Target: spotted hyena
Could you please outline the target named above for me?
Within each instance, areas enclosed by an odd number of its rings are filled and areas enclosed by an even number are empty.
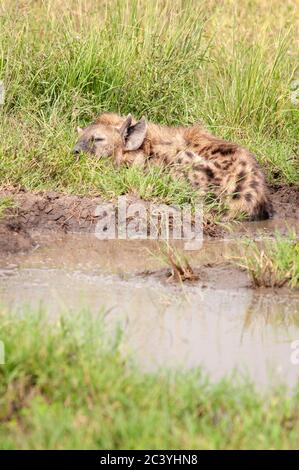
[[[166,127],[146,122],[144,117],[136,122],[131,115],[124,117],[110,113],[103,113],[93,123],[84,129],[78,129],[79,138],[74,148],[75,155],[85,151],[97,157],[112,157],[117,165],[123,164],[130,165],[142,165],[155,164],[167,167],[176,178],[185,178],[199,191],[203,193],[213,192],[229,206],[229,217],[233,218],[244,213],[250,220],[259,220],[269,218],[272,212],[268,191],[263,173],[254,155],[237,144],[220,139],[207,132],[199,123],[193,126]]]

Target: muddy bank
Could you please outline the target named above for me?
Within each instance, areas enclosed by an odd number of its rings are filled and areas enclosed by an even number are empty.
[[[0,226],[7,225],[17,225],[19,234],[23,231],[24,233],[35,231],[47,231],[51,230],[56,232],[73,233],[94,233],[98,222],[102,219],[104,214],[101,209],[99,216],[96,210],[99,206],[103,207],[108,203],[99,197],[82,197],[70,195],[65,195],[55,192],[33,193],[22,191],[0,191],[0,197],[12,197],[14,202],[14,207],[6,210],[5,217],[0,222]],[[220,237],[223,232],[222,228],[212,223],[207,223],[204,228],[204,234],[209,237]],[[127,197],[127,204],[139,202],[148,210],[151,203],[145,201],[141,201],[132,197]],[[12,243],[11,250],[14,251],[18,248],[16,245]],[[116,207],[117,202],[116,199],[113,203]],[[127,217],[127,223],[131,220]],[[7,239],[7,248],[9,243]]]
[[[0,253],[26,251],[32,248],[36,244],[32,238],[25,228],[19,223],[15,221],[8,222],[4,221],[5,222],[0,223]]]
[[[51,230],[69,232],[84,232],[88,233],[93,231],[98,218],[95,214],[95,209],[99,204],[103,204],[103,200],[100,198],[81,197],[51,192],[40,193],[1,191],[0,196],[12,196],[15,207],[7,210],[5,216],[5,220],[11,222],[18,222],[22,228],[29,231],[36,230]]]
[[[291,187],[286,185],[278,185],[280,186],[271,187],[270,190],[275,213],[274,217],[283,218],[294,218],[299,220],[299,186],[295,187]]]
[[[0,223],[0,248],[1,252],[25,250],[30,249],[35,243],[29,234],[33,231],[52,231],[68,233],[94,233],[96,225],[101,219],[103,215],[96,215],[96,207],[106,203],[101,197],[83,197],[62,194],[54,192],[32,193],[24,191],[10,190],[1,190],[0,197],[9,196],[13,198],[15,207],[7,210],[5,216]],[[284,220],[288,218],[299,220],[299,188],[284,186],[270,188],[275,212],[275,218]],[[227,234],[223,227],[211,223],[204,226],[204,236],[214,238],[222,238]],[[141,202],[148,208],[149,202]],[[128,198],[129,203],[138,201]],[[262,221],[257,228],[263,225]]]
[[[184,281],[184,286],[193,285],[199,286],[201,288],[233,289],[238,289],[251,288],[252,286],[250,279],[246,272],[228,263],[207,263],[198,268],[193,269],[194,279]],[[142,278],[146,278],[149,276],[165,285],[179,285],[180,281],[174,276],[171,269],[166,268],[154,271],[144,271],[138,275]]]
[[[68,233],[93,233],[95,229],[99,217],[95,215],[95,210],[98,205],[103,203],[102,198],[90,197],[81,197],[69,195],[65,195],[53,192],[36,193],[32,193],[24,191],[1,191],[0,197],[12,197],[15,206],[5,211],[5,215],[0,222],[0,252],[12,252],[25,251],[31,248],[35,245],[33,238],[28,234],[37,231],[48,232],[48,231]]]

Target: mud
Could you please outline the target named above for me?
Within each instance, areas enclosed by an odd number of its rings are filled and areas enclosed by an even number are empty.
[[[180,284],[170,276],[170,271],[162,259],[157,254],[161,245],[158,241],[97,240],[92,234],[74,234],[35,232],[34,237],[35,248],[29,253],[19,254],[16,259],[15,253],[0,253],[0,266],[4,267],[14,265],[17,258],[22,268],[30,267],[36,269],[63,269],[76,270],[81,267],[90,272],[99,272],[103,274],[113,274],[125,279],[132,277],[140,279],[151,279],[162,284],[180,288]],[[192,286],[226,288],[250,288],[251,284],[248,275],[243,271],[229,264],[227,260],[230,256],[234,256],[240,252],[234,240],[221,241],[217,240],[204,241],[202,249],[186,253],[197,276],[197,280],[183,283]],[[178,241],[173,243],[176,248],[183,249],[183,243]]]
[[[97,224],[101,219],[102,215],[96,215],[96,208],[108,203],[99,197],[82,197],[69,195],[65,195],[53,192],[41,193],[2,191],[0,196],[12,196],[14,201],[15,207],[6,211],[5,220],[1,223],[18,224],[20,232],[45,231],[52,231],[68,233],[94,233]],[[224,232],[223,228],[212,223],[207,223],[204,227],[204,234],[209,237],[220,237]],[[137,200],[132,197],[127,197],[128,204],[136,202],[141,203],[147,210],[151,204],[149,202]],[[11,244],[11,251],[17,251],[18,247],[14,244]],[[112,201],[116,208],[117,201]]]
[[[286,218],[290,218],[299,219],[299,186],[295,187],[292,187],[284,185],[272,187],[270,189],[271,195],[271,199],[273,203],[275,213],[274,217],[282,219]]]
[[[228,263],[218,263],[213,264],[213,263],[202,264],[199,268],[193,268],[194,279],[184,281],[184,286],[190,286],[195,285],[204,288],[231,289],[240,288],[251,288],[251,282],[246,272]],[[166,268],[154,271],[145,271],[140,273],[139,276],[145,278],[149,276],[159,281],[165,285],[179,285],[180,280],[173,276],[170,269]]]
[[[4,221],[6,222],[0,223],[0,253],[4,253],[24,251],[28,251],[35,246],[35,242],[25,228],[19,223],[15,221],[8,222]]]
[[[5,219],[0,220],[0,252],[12,252],[25,251],[36,245],[30,234],[34,231],[52,231],[68,233],[93,233],[101,216],[96,214],[96,207],[105,203],[101,197],[83,197],[62,194],[54,192],[34,193],[15,190],[1,190],[0,197],[11,196],[14,201],[15,207],[6,211]],[[299,189],[294,187],[281,186],[271,189],[275,214],[273,220],[254,223],[239,224],[235,226],[233,232],[235,236],[248,232],[252,235],[261,229],[271,231],[281,225],[279,221],[290,222],[284,226],[299,226]],[[224,238],[232,235],[229,228],[211,223],[206,223],[204,227],[204,235],[208,238]],[[150,203],[142,202],[146,207]],[[131,198],[130,202],[136,202]]]
[[[93,231],[98,218],[95,214],[96,205],[104,203],[101,198],[91,197],[80,197],[52,192],[40,193],[20,192],[2,191],[0,196],[12,196],[14,201],[15,207],[7,210],[5,219],[8,221],[16,221],[25,229],[29,231],[36,230],[50,230],[68,232],[80,232],[87,233]]]

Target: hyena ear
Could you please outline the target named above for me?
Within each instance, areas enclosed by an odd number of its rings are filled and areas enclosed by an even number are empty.
[[[84,130],[80,127],[77,127],[77,131],[78,135],[81,135],[83,131]]]
[[[132,116],[129,114],[125,121],[120,130],[121,135],[122,135],[124,143],[124,150],[131,151],[139,149],[143,143],[146,135],[147,129],[147,124],[145,119],[143,116],[135,125],[131,125],[132,121]]]
[[[132,115],[130,114],[129,113],[125,120],[121,126],[119,130],[120,133],[123,138],[124,139],[125,139],[128,133],[128,130],[132,123]]]

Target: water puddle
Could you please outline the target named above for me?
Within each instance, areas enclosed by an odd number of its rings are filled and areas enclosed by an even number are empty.
[[[160,260],[151,256],[149,251],[154,249],[155,243],[132,241],[100,241],[88,235],[37,235],[40,245],[29,254],[11,255],[0,261],[0,304],[13,309],[42,307],[53,316],[65,311],[91,311],[95,314],[106,310],[105,321],[112,332],[121,324],[124,330],[122,344],[124,352],[129,352],[142,370],[151,371],[161,368],[190,369],[201,365],[214,381],[229,374],[235,369],[248,376],[261,387],[274,383],[282,383],[292,388],[299,377],[299,365],[291,364],[292,341],[299,340],[299,291],[273,290],[255,291],[249,288],[245,273],[233,274],[218,267],[208,281],[199,284],[179,286],[160,282],[155,276],[137,276],[142,271],[156,270],[162,267]],[[206,241],[201,251],[189,253],[194,267],[203,262],[219,262],[235,251],[234,240],[222,241]]]

